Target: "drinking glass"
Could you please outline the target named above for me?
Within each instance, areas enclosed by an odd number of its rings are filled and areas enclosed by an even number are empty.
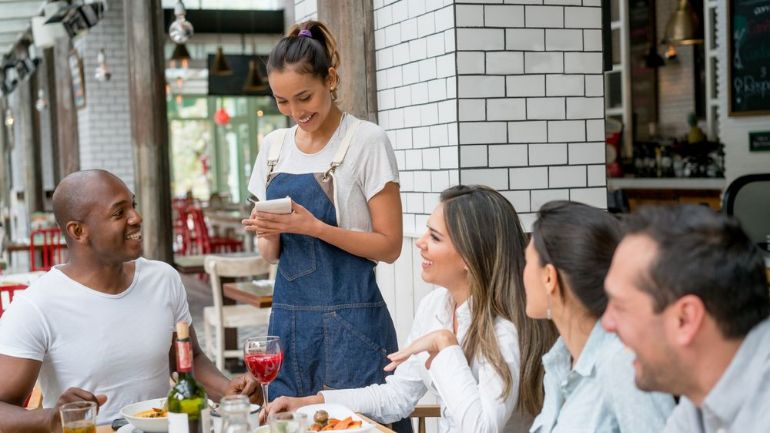
[[[62,425],[63,433],[96,433],[96,423],[97,403],[90,401],[78,401],[64,404],[60,408],[60,414]]]
[[[244,362],[251,374],[262,385],[263,403],[263,409],[267,407],[268,401],[268,386],[277,376],[281,368],[284,356],[279,336],[262,336],[248,338],[244,346]]]
[[[279,413],[273,413],[268,416],[268,425],[269,423],[271,433],[303,433],[307,431],[307,417],[304,413],[283,412]]]

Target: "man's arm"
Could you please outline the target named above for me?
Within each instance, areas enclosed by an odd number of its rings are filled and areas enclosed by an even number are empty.
[[[13,357],[0,354],[0,368],[5,374],[0,375],[0,429],[4,433],[28,432],[33,433],[50,433],[58,422],[55,409],[41,409],[28,411],[22,406],[25,400],[31,393],[38,375],[41,365],[41,361]]]
[[[224,395],[242,394],[247,396],[254,403],[261,403],[262,399],[261,393],[261,389],[255,380],[249,375],[239,375],[230,380],[221,373],[201,349],[194,328],[190,325],[190,338],[193,350],[193,367],[196,380],[202,384],[206,391],[207,397],[214,401],[219,401]],[[176,355],[175,348],[172,346],[170,353],[170,367],[172,371],[176,369]]]

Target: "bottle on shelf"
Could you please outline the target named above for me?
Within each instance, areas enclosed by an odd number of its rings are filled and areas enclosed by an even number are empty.
[[[178,379],[169,392],[167,397],[168,413],[168,433],[209,433],[209,421],[205,391],[201,385],[195,381],[193,374],[193,359],[192,346],[189,336],[189,325],[183,321],[179,321],[176,326],[176,371],[178,375]]]

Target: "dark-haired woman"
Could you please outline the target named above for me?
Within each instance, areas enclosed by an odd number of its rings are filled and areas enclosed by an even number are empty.
[[[243,222],[247,230],[257,233],[260,253],[269,261],[278,263],[269,333],[281,337],[285,348],[285,362],[277,379],[270,387],[270,397],[307,395],[325,388],[349,388],[384,382],[385,355],[398,349],[395,329],[376,282],[374,268],[378,261],[393,262],[400,254],[402,246],[402,221],[397,168],[393,150],[382,127],[342,112],[335,102],[339,77],[336,70],[339,60],[334,38],[322,23],[309,21],[293,26],[271,51],[267,66],[269,83],[280,111],[298,125],[268,134],[255,163],[248,189],[260,200],[290,197],[293,203],[290,215],[255,212]]]
[[[439,286],[422,299],[416,312],[406,347],[388,356],[392,362],[387,369],[396,371],[384,384],[355,389],[322,391],[317,395],[301,398],[281,398],[270,404],[269,411],[293,410],[301,406],[317,403],[339,403],[384,422],[396,420],[410,414],[419,400],[429,391],[437,397],[441,405],[440,433],[524,433],[542,406],[542,367],[539,359],[556,338],[551,324],[527,318],[524,310],[525,296],[522,280],[523,252],[526,240],[516,212],[510,202],[498,192],[484,186],[456,186],[443,191],[440,202],[428,220],[426,232],[416,243],[422,257],[422,277],[425,282]]]
[[[599,321],[608,303],[603,284],[614,252],[622,236],[619,222],[606,212],[583,204],[564,201],[546,203],[540,210],[526,252],[524,279],[527,294],[526,309],[528,315],[533,318],[552,320],[559,332],[560,338],[543,358],[545,397],[543,409],[531,427],[531,433],[579,432],[584,433],[650,433],[662,431],[666,421],[674,406],[673,398],[666,394],[642,392],[634,384],[633,353],[626,350],[616,336],[605,331]]]

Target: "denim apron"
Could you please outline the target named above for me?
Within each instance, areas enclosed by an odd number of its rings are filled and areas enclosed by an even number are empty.
[[[357,388],[384,382],[386,374],[383,369],[389,362],[385,356],[399,349],[394,326],[375,279],[375,263],[370,260],[357,256],[311,236],[282,233],[280,237],[281,246],[268,333],[281,338],[284,350],[284,364],[276,380],[270,384],[269,396],[271,400],[281,396],[301,396],[312,395],[325,388],[338,389]],[[279,134],[279,142],[271,146],[266,193],[267,199],[289,197],[304,207],[318,219],[332,226],[338,225],[334,185],[334,169],[341,164],[359,121],[355,118],[348,126],[346,133],[329,169],[324,173],[289,174],[281,173],[273,175],[272,170],[277,162],[285,134]]]

